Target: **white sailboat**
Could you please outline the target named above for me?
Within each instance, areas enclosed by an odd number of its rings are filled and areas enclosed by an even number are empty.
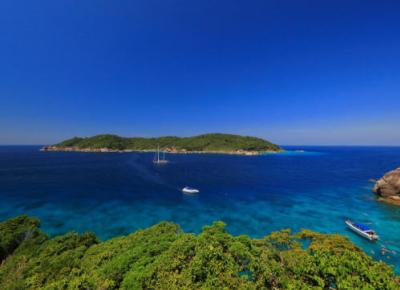
[[[169,161],[165,159],[165,153],[163,150],[163,156],[160,160],[160,155],[159,144],[157,147],[157,151],[154,157],[153,163],[158,164],[167,164],[168,162]]]

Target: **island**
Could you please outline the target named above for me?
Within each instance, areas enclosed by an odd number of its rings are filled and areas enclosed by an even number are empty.
[[[7,289],[322,289],[400,289],[400,280],[391,267],[383,262],[374,260],[353,244],[345,237],[335,234],[323,234],[307,230],[294,234],[287,230],[276,231],[258,239],[244,235],[233,236],[226,231],[225,223],[218,221],[206,227],[198,234],[186,233],[176,224],[169,222],[163,222],[127,235],[101,241],[92,233],[80,233],[72,232],[57,236],[50,237],[39,229],[39,219],[26,216],[21,216],[0,222],[0,289]]]
[[[372,190],[378,195],[378,200],[384,202],[400,206],[400,168],[396,169],[386,173],[383,177],[377,180]]]
[[[76,137],[66,140],[54,145],[42,147],[42,151],[70,151],[93,152],[152,152],[158,149],[170,153],[218,153],[248,155],[256,155],[268,152],[279,152],[283,150],[281,147],[266,140],[260,138],[248,136],[243,136],[231,134],[214,133],[212,134],[206,134],[190,137],[183,137],[169,136],[153,138],[148,138],[136,137],[130,138],[109,134],[98,135],[91,137]]]

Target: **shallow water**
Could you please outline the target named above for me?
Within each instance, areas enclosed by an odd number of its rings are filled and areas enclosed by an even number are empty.
[[[367,181],[371,178],[378,178],[385,172],[400,166],[400,147],[289,147],[290,152],[257,156],[244,156],[207,154],[167,155],[171,163],[161,166],[152,165],[152,153],[102,153],[38,152],[39,146],[0,146],[0,220],[24,213],[37,216],[42,220],[42,229],[52,235],[60,234],[70,230],[81,232],[91,230],[103,239],[125,234],[151,225],[163,220],[175,221],[186,231],[199,232],[202,226],[221,219],[227,223],[229,232],[233,234],[247,234],[254,237],[260,237],[272,231],[290,227],[295,231],[306,228],[326,233],[340,233],[347,236],[355,243],[377,259],[381,259],[395,266],[400,273],[400,208],[377,202],[371,192],[372,184]],[[371,226],[381,237],[381,241],[372,243],[347,230],[344,221],[346,217]],[[186,185],[199,188],[201,192],[197,195],[185,195],[179,190]],[[381,250],[382,245],[393,252],[382,255]],[[302,148],[306,152],[293,152]]]

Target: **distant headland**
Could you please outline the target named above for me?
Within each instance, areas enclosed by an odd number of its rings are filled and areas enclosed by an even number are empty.
[[[109,134],[98,135],[91,137],[75,137],[53,145],[43,147],[41,151],[68,151],[91,152],[154,152],[158,147],[162,150],[169,153],[217,153],[247,155],[257,155],[266,152],[279,152],[284,150],[280,146],[263,139],[256,137],[217,133],[212,134],[206,134],[190,137],[183,137],[169,136],[154,138],[150,138],[134,137],[130,138]]]

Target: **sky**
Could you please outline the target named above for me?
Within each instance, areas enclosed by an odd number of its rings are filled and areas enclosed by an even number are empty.
[[[258,136],[282,145],[400,145],[400,1],[339,0],[335,1],[277,0],[204,0],[198,1],[176,0],[36,0],[0,1],[0,144],[51,144],[71,137],[110,133],[125,136],[155,136],[168,135],[187,136],[212,132],[222,132]]]

